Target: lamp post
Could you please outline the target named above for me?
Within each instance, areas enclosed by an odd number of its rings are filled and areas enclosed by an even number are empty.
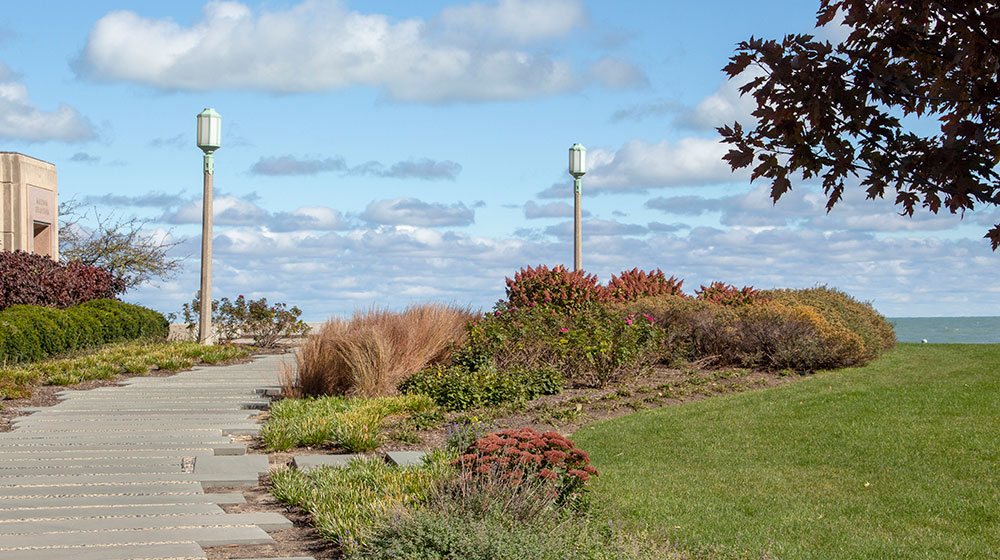
[[[197,146],[204,151],[204,181],[202,239],[199,336],[199,342],[204,345],[210,345],[214,343],[212,327],[211,291],[212,259],[212,240],[214,153],[221,145],[221,116],[213,108],[205,108],[197,117]]]
[[[582,271],[582,259],[581,206],[581,178],[586,172],[586,148],[577,142],[569,150],[569,172],[574,178],[574,271]]]

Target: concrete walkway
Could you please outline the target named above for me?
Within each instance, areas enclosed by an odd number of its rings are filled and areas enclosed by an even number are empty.
[[[254,434],[260,427],[252,417],[269,404],[260,391],[277,385],[279,362],[291,359],[290,355],[261,357],[250,364],[199,368],[170,377],[139,377],[126,380],[122,386],[62,393],[62,403],[16,419],[14,431],[0,434],[0,560],[70,559],[90,560],[206,558],[202,547],[235,544],[264,544],[274,542],[265,531],[291,528],[289,521],[277,513],[227,514],[217,504],[245,503],[241,493],[204,493],[206,487],[256,486],[259,473],[268,471],[267,456],[245,454],[245,443],[233,443],[230,436]]]

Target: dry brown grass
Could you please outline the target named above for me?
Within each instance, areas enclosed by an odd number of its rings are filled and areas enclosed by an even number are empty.
[[[402,312],[373,308],[366,311],[356,311],[350,320],[332,318],[314,335],[309,336],[297,355],[297,376],[284,375],[285,394],[295,396],[347,394],[369,397],[393,394],[402,380],[430,364],[446,361],[453,347],[463,344],[466,336],[465,327],[468,322],[482,314],[469,308],[443,304],[410,305]]]

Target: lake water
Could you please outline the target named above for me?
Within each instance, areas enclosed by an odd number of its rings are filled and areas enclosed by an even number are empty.
[[[901,342],[921,342],[924,338],[930,343],[1000,343],[1000,317],[914,317],[910,318],[889,318],[895,329],[897,340]]]

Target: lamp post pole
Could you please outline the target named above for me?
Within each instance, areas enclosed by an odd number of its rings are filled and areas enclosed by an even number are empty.
[[[220,147],[221,135],[221,116],[213,109],[207,108],[197,116],[198,127],[197,138],[198,147],[204,151],[203,163],[204,177],[203,212],[199,325],[199,343],[205,345],[212,345],[214,341],[212,325],[211,292],[212,268],[212,234],[213,200],[214,152]]]
[[[569,149],[569,172],[574,178],[574,271],[582,271],[582,218],[581,199],[582,177],[586,172],[586,149],[581,144],[577,143]]]

